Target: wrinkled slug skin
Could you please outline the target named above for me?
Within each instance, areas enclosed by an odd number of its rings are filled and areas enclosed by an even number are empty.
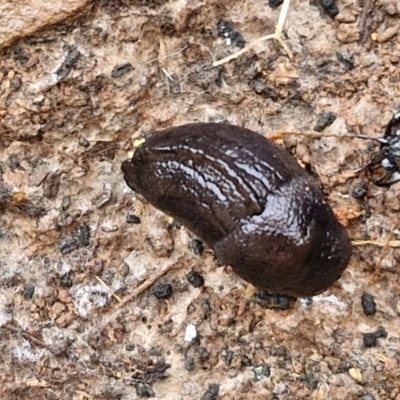
[[[289,153],[255,132],[242,128],[225,124],[201,123],[174,127],[151,135],[141,147],[137,148],[132,159],[123,162],[122,169],[126,183],[135,191],[141,194],[153,205],[182,223],[214,249],[217,257],[223,264],[230,265],[239,276],[259,288],[270,292],[299,297],[312,296],[326,289],[342,275],[351,255],[351,245],[346,231],[337,220],[322,194],[307,174]]]

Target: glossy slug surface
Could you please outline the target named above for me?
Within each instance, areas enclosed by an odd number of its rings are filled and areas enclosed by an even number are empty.
[[[201,123],[176,127],[152,134],[141,147],[137,148],[132,159],[123,162],[122,169],[126,183],[135,191],[141,194],[153,205],[181,222],[214,249],[216,255],[221,262],[232,267],[237,274],[260,289],[296,297],[312,296],[326,289],[341,276],[348,263],[351,253],[351,245],[346,231],[338,222],[322,194],[307,174],[289,153],[255,132],[242,128],[225,124]]]

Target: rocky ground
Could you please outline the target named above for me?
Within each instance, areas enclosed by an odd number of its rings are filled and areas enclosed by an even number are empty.
[[[281,9],[272,10],[264,0],[127,0],[14,2],[9,0],[0,5],[0,151],[0,395],[1,399],[134,399],[145,397],[170,400],[211,399],[400,399],[400,337],[399,206],[400,184],[381,189],[353,172],[366,164],[377,147],[375,142],[348,137],[359,133],[380,138],[393,113],[400,109],[400,3],[396,0],[368,1],[338,0],[339,14],[332,20],[316,2],[292,1],[284,29],[284,39],[293,54],[292,60],[277,41],[262,41],[228,63],[213,64],[274,30]],[[311,301],[297,300],[286,311],[267,307],[253,300],[247,283],[217,264],[212,252],[193,241],[186,230],[131,192],[124,183],[119,167],[136,140],[152,130],[192,122],[224,121],[256,130],[283,145],[320,180],[328,200],[355,242],[353,257],[342,278],[331,289]],[[204,286],[194,288],[185,276],[192,270],[204,277]],[[169,299],[158,299],[153,292],[164,288],[169,283],[173,291]],[[328,112],[329,126],[317,133],[317,121]]]

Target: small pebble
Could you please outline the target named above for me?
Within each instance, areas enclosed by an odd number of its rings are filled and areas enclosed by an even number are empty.
[[[377,344],[377,339],[381,338],[385,338],[387,337],[387,333],[385,329],[381,327],[376,331],[372,333],[369,333],[363,334],[363,342],[365,347],[375,347]]]
[[[187,371],[192,371],[194,369],[195,363],[194,357],[190,356],[187,356],[185,359],[184,366]]]
[[[335,120],[337,116],[334,113],[330,112],[321,112],[318,117],[317,121],[313,129],[318,132],[319,132],[323,131],[326,127],[330,126]]]
[[[334,0],[319,0],[319,2],[322,7],[331,18],[334,18],[339,12],[338,8]]]
[[[271,372],[269,366],[266,364],[262,364],[258,366],[255,366],[253,371],[254,375],[254,381],[258,381],[265,377],[269,377]]]
[[[354,56],[351,54],[349,54],[338,52],[336,54],[338,61],[345,65],[346,69],[350,70],[353,69],[354,69],[354,65],[355,61]]]
[[[365,293],[363,293],[361,297],[361,304],[365,315],[368,316],[374,315],[376,312],[376,304],[374,298],[371,294]]]
[[[283,0],[269,0],[269,6],[274,9],[275,8],[279,7],[283,2]]]
[[[90,242],[91,234],[91,230],[90,226],[85,223],[79,227],[78,230],[78,235],[80,242],[83,246],[89,246]]]
[[[187,273],[186,277],[189,282],[192,286],[196,288],[201,287],[204,285],[204,279],[200,274],[193,270],[188,273]]]
[[[111,73],[111,77],[114,78],[120,77],[133,69],[133,65],[131,63],[127,62],[122,64],[121,64],[114,67]]]
[[[217,384],[210,384],[206,392],[202,395],[201,400],[217,400],[219,395],[219,385]]]
[[[395,26],[387,28],[384,32],[378,34],[377,37],[377,41],[380,43],[384,43],[388,41],[393,38],[393,37],[398,35],[398,28],[395,27]]]
[[[32,284],[28,284],[25,286],[24,293],[24,298],[27,299],[32,299],[33,296],[35,291],[35,286]]]
[[[273,294],[273,295],[268,294],[263,291],[259,291],[252,299],[255,303],[267,308],[285,310],[289,308],[290,304],[290,300],[289,296]]]
[[[365,347],[372,347],[376,346],[377,342],[377,339],[374,333],[365,333],[367,334],[363,334],[363,343]]]
[[[204,250],[204,246],[202,242],[201,241],[197,239],[193,239],[192,241],[191,239],[191,246],[193,251],[195,255],[200,256],[202,255]]]
[[[63,287],[69,288],[73,286],[73,282],[71,277],[69,273],[65,273],[61,278],[60,285]]]
[[[173,292],[172,286],[169,284],[158,284],[152,288],[151,292],[156,298],[161,299],[165,299],[171,297],[171,296]]]
[[[141,219],[137,215],[131,214],[127,214],[126,217],[126,222],[132,224],[139,224],[141,223]]]
[[[77,239],[75,238],[70,238],[61,242],[58,247],[62,254],[63,255],[70,253],[75,250],[78,249],[79,245],[79,243]]]
[[[145,385],[138,385],[136,388],[136,393],[141,397],[152,397],[153,395],[153,394],[149,387]]]
[[[351,190],[351,194],[353,198],[358,199],[363,199],[367,192],[367,185],[365,181],[363,180],[358,180],[353,186]]]
[[[360,32],[358,27],[356,23],[352,24],[342,23],[338,26],[336,33],[337,35],[337,39],[343,44],[353,43],[359,41],[360,37]]]

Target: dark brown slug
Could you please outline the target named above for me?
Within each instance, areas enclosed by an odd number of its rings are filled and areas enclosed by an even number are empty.
[[[239,276],[259,288],[269,292],[297,297],[308,297],[322,292],[340,277],[347,265],[351,254],[351,244],[346,231],[340,224],[314,182],[289,153],[261,135],[240,127],[214,123],[200,123],[175,127],[152,134],[141,147],[137,148],[132,159],[123,162],[122,169],[126,183],[135,191],[143,195],[148,201],[186,226],[214,250],[217,257],[223,264],[230,265]]]

